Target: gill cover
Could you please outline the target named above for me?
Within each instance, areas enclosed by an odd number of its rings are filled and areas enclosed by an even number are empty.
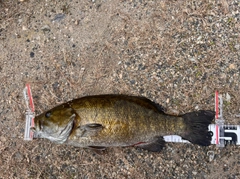
[[[67,139],[70,134],[73,127],[74,121],[76,115],[74,111],[69,105],[64,104],[59,106],[58,106],[48,111],[41,114],[34,119],[35,124],[35,128],[33,128],[34,134],[36,137],[41,138],[46,138],[54,142],[60,143],[64,143]]]

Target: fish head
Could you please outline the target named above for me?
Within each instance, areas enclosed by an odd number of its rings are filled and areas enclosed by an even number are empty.
[[[74,124],[74,120],[76,116],[76,115],[74,111],[69,105],[63,104],[45,112],[35,117],[34,122],[34,127],[31,128],[34,133],[34,136],[38,138],[46,138],[54,142],[60,143],[64,143],[68,138],[72,130]]]

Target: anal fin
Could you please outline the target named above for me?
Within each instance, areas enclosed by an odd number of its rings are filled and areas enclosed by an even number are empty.
[[[154,152],[160,152],[163,148],[165,146],[165,142],[163,137],[161,136],[157,136],[153,138],[154,139],[150,141],[145,143],[140,143],[137,145],[134,146],[141,148],[145,150],[148,150]]]
[[[103,155],[106,154],[106,147],[98,146],[88,146],[88,148],[95,152],[95,153],[99,155]]]

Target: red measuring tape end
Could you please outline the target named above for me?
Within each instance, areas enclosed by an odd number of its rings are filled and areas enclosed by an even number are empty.
[[[215,113],[216,111],[215,120],[219,119],[218,118],[218,112],[219,114],[218,110],[219,112],[218,103],[219,105],[218,96],[218,91],[216,91],[215,94]],[[216,127],[216,144],[219,144],[219,129],[217,124]]]
[[[32,113],[33,112],[35,111],[33,100],[31,91],[30,86],[30,84],[26,84],[28,96],[29,98],[29,105]],[[34,118],[32,118],[31,121],[31,127],[34,127]],[[30,138],[33,138],[33,133],[31,130],[30,134]]]
[[[30,84],[26,84],[28,96],[29,98],[29,104],[32,112],[34,112],[34,110],[35,110],[32,96],[30,86]]]

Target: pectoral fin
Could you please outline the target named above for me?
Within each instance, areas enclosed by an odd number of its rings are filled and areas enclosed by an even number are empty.
[[[93,123],[89,124],[82,126],[85,127],[86,130],[90,130],[95,131],[96,130],[100,130],[104,127],[100,124],[96,123]]]
[[[80,137],[85,137],[96,136],[98,133],[99,132],[103,129],[103,126],[101,124],[95,123],[90,123],[92,124],[88,124],[80,126],[76,129],[76,135]]]
[[[153,152],[157,152],[161,151],[165,144],[165,142],[162,136],[157,136],[153,138],[154,139],[150,141],[145,143],[139,143],[139,145],[136,145],[136,146],[145,150],[148,150]]]

